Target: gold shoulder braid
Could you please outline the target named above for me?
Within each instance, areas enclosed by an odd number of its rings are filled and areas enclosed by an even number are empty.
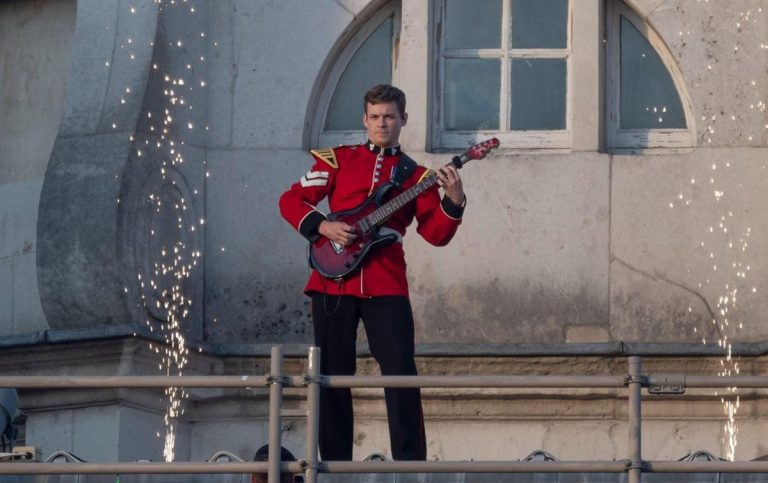
[[[333,168],[336,169],[338,168],[338,163],[333,148],[322,148],[324,149],[310,150],[311,154],[324,161]]]

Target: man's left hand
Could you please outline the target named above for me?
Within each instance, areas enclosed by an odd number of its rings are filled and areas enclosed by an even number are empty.
[[[459,177],[458,170],[452,165],[448,165],[437,170],[438,183],[444,190],[447,197],[457,206],[461,206],[464,201],[465,197],[460,176]]]

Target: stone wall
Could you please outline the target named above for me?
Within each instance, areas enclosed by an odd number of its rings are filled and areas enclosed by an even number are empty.
[[[38,207],[42,185],[64,105],[65,84],[71,57],[76,1],[26,1],[16,0],[0,4],[0,57],[2,93],[0,97],[0,334],[5,335],[43,330],[49,327],[42,310],[38,288],[36,257],[38,249],[37,225]]]
[[[3,125],[30,126],[34,103],[54,78],[58,83],[41,113],[56,144],[30,149],[19,136],[3,152],[7,194],[5,279],[5,334],[162,320],[163,293],[171,293],[174,282],[152,272],[166,261],[158,253],[181,243],[186,262],[200,263],[184,279],[182,290],[193,305],[186,325],[193,336],[217,343],[309,342],[308,303],[300,293],[307,273],[303,240],[279,217],[275,201],[311,162],[304,150],[319,76],[357,24],[383,4],[379,2],[280,3],[222,2],[158,10],[155,4],[114,2],[78,8],[77,27],[72,34],[72,2],[8,3],[6,20],[26,15],[41,23],[58,8],[70,8],[69,40],[57,42],[59,71],[72,59],[65,93],[61,75],[18,69],[14,76],[35,76],[23,111],[6,102]],[[765,176],[765,87],[760,75],[768,66],[760,41],[765,28],[755,3],[745,0],[738,10],[695,1],[631,3],[657,30],[681,70],[695,116],[698,147],[686,150],[653,149],[635,154],[602,152],[596,137],[571,151],[538,153],[507,150],[463,172],[470,201],[463,226],[452,245],[435,250],[413,235],[405,239],[420,343],[520,343],[623,340],[692,342],[715,336],[708,324],[719,312],[718,301],[738,287],[738,308],[731,307],[731,321],[743,324],[742,340],[762,341],[760,287],[765,285],[764,235],[755,208],[764,204],[761,181]],[[451,156],[424,152],[428,123],[423,79],[406,79],[416,93],[405,141],[412,155],[435,167]],[[420,53],[419,30],[412,30],[428,11],[420,2],[404,4],[402,62],[413,64]],[[583,132],[599,133],[601,116],[578,111],[573,114]],[[37,203],[35,191],[16,184],[31,182],[32,165],[44,179]],[[284,24],[312,24],[322,11],[323,29],[285,29]],[[38,285],[46,320],[34,308],[38,296],[24,284]],[[173,123],[162,124],[173,97],[186,101],[171,107]],[[45,62],[21,64],[8,47],[6,64],[37,65]],[[12,153],[18,152],[39,160],[29,164]],[[37,257],[33,272],[21,266]],[[63,109],[63,122],[52,123]]]
[[[176,294],[183,293],[181,333],[200,351],[184,369],[193,373],[263,373],[262,349],[272,343],[307,344],[311,337],[308,301],[300,292],[307,275],[304,241],[278,216],[277,197],[306,170],[315,95],[323,89],[323,75],[359,24],[384,5],[381,0],[189,1],[164,9],[151,0],[16,0],[0,4],[0,333],[8,372],[22,366],[26,374],[156,374],[161,357],[133,332],[161,341],[169,335],[163,321]],[[508,356],[461,357],[515,344],[658,343],[709,343],[709,359],[662,360],[657,369],[715,374],[719,363],[712,351],[719,339],[759,343],[766,339],[767,236],[761,207],[766,205],[766,40],[768,12],[761,1],[632,0],[626,2],[654,28],[680,69],[695,121],[696,148],[606,152],[603,146],[603,59],[598,42],[588,58],[574,58],[574,86],[585,93],[573,100],[573,149],[540,151],[506,150],[463,171],[469,203],[461,230],[450,246],[436,250],[411,233],[405,240],[420,350],[443,350],[442,355],[419,359],[424,373],[616,372],[623,362],[613,358],[519,358]],[[615,392],[482,392],[426,392],[431,458],[522,457],[540,446],[564,458],[621,457],[624,434],[624,400]],[[27,441],[45,450],[70,449],[92,459],[160,458],[160,444],[148,428],[159,427],[165,408],[161,394],[138,391],[93,391],[74,397],[63,391],[23,391]],[[179,457],[198,459],[229,448],[246,457],[265,437],[264,392],[195,391],[180,429]],[[428,0],[402,1],[402,29],[397,57],[411,115],[403,137],[406,151],[432,168],[448,161],[452,153],[429,153]],[[698,393],[674,399],[648,399],[647,457],[677,458],[694,448],[719,453],[723,412],[716,395]],[[361,391],[356,457],[386,448],[381,399],[376,391]],[[739,458],[764,455],[762,392],[745,393]],[[303,398],[296,392],[287,403],[286,443],[301,455]],[[590,31],[575,34],[575,43],[599,39],[601,0],[579,0],[579,15],[592,12]],[[93,437],[107,427],[123,428],[112,446],[92,447]],[[749,361],[747,373],[764,373],[762,356]],[[136,437],[126,420],[144,428]],[[74,344],[65,351],[52,340]]]

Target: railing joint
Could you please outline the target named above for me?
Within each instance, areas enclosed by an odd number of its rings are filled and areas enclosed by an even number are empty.
[[[643,387],[648,387],[649,382],[648,376],[642,375],[635,376],[635,375],[628,374],[624,376],[624,385],[627,386],[633,383],[639,383]]]
[[[289,385],[290,381],[290,378],[286,376],[279,376],[271,374],[266,374],[266,385],[281,384],[285,386]]]
[[[315,376],[308,374],[304,374],[303,377],[303,384],[306,388],[307,387],[311,384],[316,383],[323,385],[327,382],[327,379],[323,376]]]
[[[318,461],[312,462],[305,459],[296,460],[301,466],[301,472],[305,472],[308,470],[322,470],[323,466],[322,462]]]

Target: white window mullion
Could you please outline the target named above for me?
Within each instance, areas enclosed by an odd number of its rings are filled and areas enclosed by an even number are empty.
[[[443,51],[443,58],[499,58],[505,55],[507,53],[502,49],[454,49]]]
[[[572,59],[573,59],[574,40],[573,29],[573,10],[574,8],[573,1],[568,1],[568,7],[566,33],[566,68],[565,119],[565,129],[571,136],[570,143],[573,148],[572,110],[573,108],[572,100],[573,74],[574,68]]]
[[[510,87],[511,58],[506,55],[501,58],[501,66],[500,111],[500,115],[499,126],[501,131],[509,131],[509,122],[511,114]]]
[[[610,148],[618,146],[618,142],[617,135],[619,127],[619,121],[618,117],[619,113],[618,106],[620,92],[619,87],[620,74],[618,66],[619,52],[619,17],[615,12],[615,3],[610,1],[607,4],[606,15],[607,19],[606,24],[606,48],[607,66],[605,78],[607,99],[605,103],[606,107],[606,147]]]
[[[510,57],[515,58],[562,58],[567,59],[570,53],[568,49],[510,49],[507,53]]]
[[[437,123],[433,133],[433,146],[439,146],[443,145],[442,136],[445,124],[445,37],[444,32],[446,23],[445,18],[445,9],[442,0],[435,3],[437,10],[435,14],[438,22],[435,37],[438,46],[436,54],[438,72],[436,78],[436,82],[434,87],[436,91],[435,95],[438,99],[436,119]]]
[[[401,42],[401,9],[395,9],[393,13],[392,39],[392,57],[391,61],[392,69],[392,84],[397,86],[401,84],[400,79],[401,74],[400,71],[400,63],[397,58],[399,54],[398,49]]]
[[[511,60],[510,56],[511,46],[511,0],[505,0],[502,3],[502,26],[501,30],[502,40],[501,45],[502,49],[500,63],[501,63],[500,110],[500,115],[499,126],[501,131],[507,131],[509,128],[510,111],[511,107],[510,92],[510,78]]]

